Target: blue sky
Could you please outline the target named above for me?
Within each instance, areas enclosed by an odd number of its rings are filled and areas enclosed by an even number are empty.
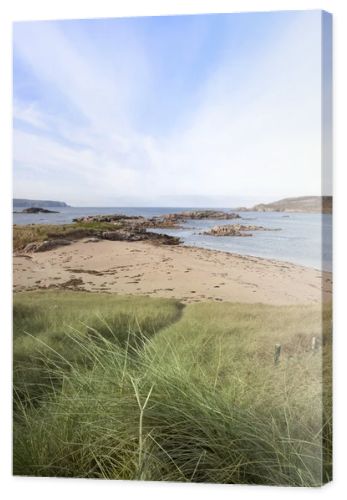
[[[76,205],[233,205],[307,194],[320,194],[321,186],[320,162],[321,64],[321,13],[317,11],[294,12],[61,21],[46,21],[14,23],[14,193],[16,197],[58,199]]]

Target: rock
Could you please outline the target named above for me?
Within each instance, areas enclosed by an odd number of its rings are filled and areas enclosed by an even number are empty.
[[[171,245],[176,245],[180,243],[180,239],[176,237],[163,234],[155,233],[137,229],[131,231],[122,229],[115,231],[107,231],[102,233],[101,236],[104,239],[114,241],[146,241],[150,240],[158,244]]]
[[[145,220],[145,218],[141,216],[129,216],[122,214],[115,214],[111,215],[104,215],[86,216],[78,218],[74,218],[72,222],[106,222],[110,223],[115,222],[129,221],[133,220],[134,221],[138,221]]]
[[[190,219],[198,220],[205,219],[228,220],[241,218],[239,215],[233,212],[227,212],[216,210],[196,210],[192,211],[184,211],[177,213],[163,215],[163,219],[175,222]]]
[[[33,242],[26,245],[23,251],[25,253],[29,253],[34,252],[37,247],[40,244],[36,242]]]
[[[215,226],[210,230],[202,233],[206,235],[217,236],[241,236],[245,237],[248,236],[252,236],[251,232],[256,231],[270,231],[281,230],[277,229],[266,228],[262,226],[249,225],[233,224],[229,224],[231,225]]]
[[[141,216],[129,216],[122,214],[115,214],[113,215],[103,215],[87,216],[73,219],[73,222],[86,223],[94,222],[101,223],[105,222],[108,223],[112,223],[115,225],[120,226],[124,229],[132,231],[136,229],[155,228],[180,228],[180,226],[173,221],[165,219],[164,217],[154,217],[148,218]]]
[[[144,233],[138,233],[122,230],[119,230],[115,231],[110,231],[102,232],[101,237],[104,239],[114,241],[139,241],[145,239],[143,236]]]
[[[179,237],[164,234],[149,232],[147,232],[148,237],[147,239],[151,241],[151,242],[155,244],[170,245],[176,245],[180,244],[181,241]]]
[[[242,226],[238,224],[234,225],[214,226],[213,228],[208,231],[206,231],[202,234],[214,236],[252,236],[252,234],[248,232],[243,231],[247,231],[246,226]]]
[[[36,242],[30,243],[23,249],[24,253],[39,252],[48,251],[61,246],[70,245],[71,241],[70,240],[62,239],[58,239],[54,240],[48,240],[41,242]]]
[[[53,240],[48,240],[43,242],[36,248],[35,252],[39,252],[51,250],[58,247],[63,246],[69,245],[72,243],[71,240],[61,239],[55,239]]]
[[[101,241],[99,238],[90,238],[87,240],[83,242],[85,243],[97,243]]]
[[[29,207],[24,209],[20,213],[34,214],[43,213],[59,213],[59,212],[46,209],[38,207]]]
[[[142,227],[153,228],[170,228],[179,229],[183,226],[179,225],[176,220],[167,218],[163,217],[153,217],[148,219],[141,223]]]

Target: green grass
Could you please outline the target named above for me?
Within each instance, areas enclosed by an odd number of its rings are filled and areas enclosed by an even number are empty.
[[[154,304],[146,297],[141,297],[134,301],[130,296],[126,297],[85,293],[45,292],[17,294],[14,299],[13,310],[14,340],[14,380],[21,403],[24,404],[36,402],[45,396],[46,392],[55,387],[56,383],[52,384],[52,380],[62,380],[62,374],[56,374],[47,369],[47,363],[53,359],[56,367],[69,371],[73,362],[79,365],[91,362],[75,339],[76,335],[81,337],[81,343],[91,339],[95,343],[100,342],[100,335],[104,339],[108,339],[114,344],[122,348],[127,344],[134,348],[143,346],[144,341],[161,328],[174,321],[181,315],[182,305],[176,301],[160,300]]]
[[[290,306],[284,307],[223,303],[201,303],[184,306],[173,300],[68,292],[16,294],[14,301],[14,473],[28,475],[130,479],[318,486],[331,477],[331,428],[330,387],[331,345],[329,330],[331,311],[327,308],[324,315],[326,333],[321,350],[315,354],[311,350],[311,336],[320,336],[323,315],[317,306]],[[279,365],[273,365],[274,343],[282,343],[282,353]],[[327,389],[324,395],[325,410],[322,414],[322,356]]]
[[[28,244],[34,242],[40,242],[51,239],[60,238],[66,238],[79,239],[96,235],[101,231],[105,231],[114,230],[122,226],[121,222],[119,224],[104,222],[98,222],[93,221],[89,222],[79,222],[61,225],[38,224],[26,225],[15,225],[13,228],[13,247],[14,251],[20,251]]]

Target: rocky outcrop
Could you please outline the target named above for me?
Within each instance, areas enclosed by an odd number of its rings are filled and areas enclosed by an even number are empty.
[[[178,229],[181,228],[180,223],[190,219],[197,220],[209,219],[224,220],[238,219],[240,216],[233,212],[226,212],[218,210],[195,210],[193,211],[185,211],[147,218],[142,216],[128,216],[123,214],[103,215],[87,216],[73,219],[73,222],[82,223],[88,223],[92,222],[103,223],[103,222],[108,223],[120,224],[124,227],[130,230],[138,228],[174,228]]]
[[[71,244],[71,240],[61,239],[56,239],[52,240],[48,240],[41,242],[34,242],[30,243],[25,247],[23,251],[24,253],[39,252],[48,251],[56,248],[62,246],[69,245]]]
[[[87,237],[86,242],[98,242],[103,239],[113,241],[126,241],[130,242],[141,241],[148,241],[155,244],[172,245],[177,245],[181,242],[180,238],[168,235],[148,231],[144,228],[135,227],[131,228],[126,227],[122,227],[119,229],[105,231],[99,230],[92,230],[82,231],[81,229],[71,230],[68,236],[70,239],[58,238],[55,233],[48,234],[48,238],[52,238],[44,241],[37,241],[30,243],[28,243],[22,251],[24,254],[48,251],[64,245],[69,245],[75,241]]]
[[[83,223],[94,222],[104,222],[111,223],[127,221],[132,221],[141,222],[147,220],[141,216],[129,216],[122,214],[112,214],[110,215],[94,215],[81,217],[73,219],[73,222]]]
[[[126,231],[124,230],[116,230],[114,231],[106,231],[101,233],[101,238],[104,239],[114,241],[140,241],[144,239],[143,233],[138,232],[138,233]]]
[[[73,219],[73,222],[82,223],[89,223],[93,222],[102,223],[113,223],[116,225],[121,225],[131,230],[138,228],[180,228],[181,226],[176,223],[172,220],[167,219],[164,217],[159,217],[159,216],[148,218],[141,216],[129,216],[122,214],[115,214],[111,215],[105,215],[87,216]]]
[[[146,220],[143,224],[144,227],[151,228],[163,228],[163,229],[167,228],[180,229],[182,226],[175,220],[163,217],[151,217],[153,218],[146,219]]]
[[[24,209],[20,212],[19,213],[33,214],[46,213],[44,214],[51,213],[59,213],[59,212],[39,207],[29,207]]]
[[[224,220],[228,220],[241,218],[239,215],[233,212],[227,212],[216,210],[196,210],[192,211],[184,211],[177,213],[163,215],[163,220],[175,221],[173,222],[188,220],[186,219],[200,220],[207,219]]]
[[[252,232],[257,231],[275,231],[281,229],[276,229],[266,228],[262,226],[249,225],[231,224],[230,225],[216,226],[209,230],[201,234],[213,236],[239,236],[243,237],[252,236]]]
[[[157,244],[170,245],[178,245],[180,242],[180,238],[163,234],[137,230],[138,231],[130,231],[123,229],[119,230],[102,232],[101,237],[104,239],[114,241],[127,241],[131,242],[136,241],[150,241]]]

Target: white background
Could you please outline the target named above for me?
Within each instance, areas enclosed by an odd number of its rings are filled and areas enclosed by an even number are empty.
[[[0,9],[0,218],[0,281],[0,343],[0,494],[5,498],[45,499],[80,498],[86,499],[137,496],[150,499],[193,498],[206,499],[212,496],[216,498],[279,498],[316,498],[329,497],[336,498],[347,491],[346,455],[347,417],[346,407],[347,363],[347,337],[345,315],[347,294],[343,285],[347,281],[345,260],[347,256],[345,213],[347,197],[346,153],[347,137],[346,109],[347,77],[346,69],[347,31],[347,9],[345,0],[316,1],[310,0],[125,0],[3,0]],[[291,10],[296,9],[324,9],[334,14],[334,248],[334,289],[335,297],[334,320],[334,422],[335,428],[334,451],[334,481],[323,488],[316,489],[280,488],[195,484],[179,484],[111,481],[16,478],[11,477],[11,417],[11,289],[12,283],[11,240],[12,184],[11,174],[12,124],[12,95],[11,66],[12,56],[11,23],[17,20],[80,18],[220,12],[280,10]]]

